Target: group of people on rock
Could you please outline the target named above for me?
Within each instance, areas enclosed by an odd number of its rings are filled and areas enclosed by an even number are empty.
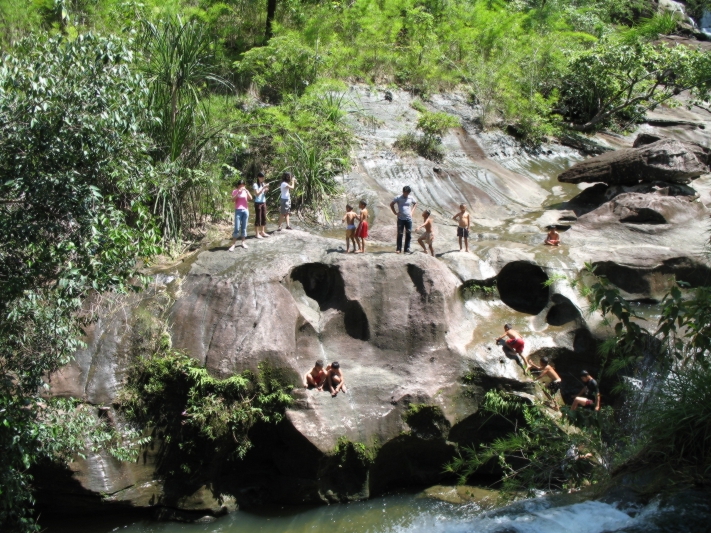
[[[510,324],[504,324],[504,334],[496,339],[497,344],[501,345],[505,353],[516,358],[520,357],[523,361],[522,366],[525,370],[530,370],[539,374],[534,381],[540,381],[545,378],[547,379],[544,390],[548,399],[552,401],[554,408],[558,411],[558,405],[554,398],[557,392],[561,390],[562,379],[555,369],[551,366],[548,357],[544,356],[540,358],[540,365],[533,364],[523,353],[525,342],[521,334],[512,328]],[[586,370],[582,370],[580,376],[583,386],[579,393],[574,397],[571,407],[573,411],[580,407],[589,408],[599,411],[601,399],[597,381]]]
[[[321,392],[326,385],[333,398],[340,392],[347,393],[344,377],[340,368],[340,364],[336,361],[332,362],[324,368],[324,361],[320,359],[315,362],[314,367],[303,376],[303,384],[304,388],[314,388]]]
[[[234,252],[237,241],[241,239],[241,247],[246,249],[247,226],[249,215],[249,202],[254,201],[255,217],[255,237],[258,239],[270,237],[266,232],[267,217],[266,194],[271,186],[265,182],[265,175],[260,171],[253,186],[253,195],[247,188],[244,180],[240,180],[231,195],[235,203],[234,229],[229,251]],[[404,239],[404,253],[410,253],[413,218],[417,204],[410,187],[404,186],[401,195],[394,198],[390,205],[390,209],[397,218],[397,230],[396,253],[402,253]],[[350,253],[352,243],[354,253],[364,253],[368,234],[368,215],[367,202],[363,199],[359,203],[359,212],[354,212],[352,205],[346,205],[346,212],[342,219],[346,226],[346,253]],[[290,231],[291,191],[296,187],[297,181],[291,172],[284,172],[280,184],[280,213],[277,231],[281,231],[284,222]],[[423,222],[414,232],[424,229],[424,233],[417,239],[424,253],[435,255],[433,244],[435,237],[432,212],[426,209],[422,214]],[[469,252],[468,242],[471,218],[463,202],[452,219],[458,222],[457,233],[460,251]],[[545,241],[546,245],[556,246],[560,245],[560,237],[554,225],[550,227]]]

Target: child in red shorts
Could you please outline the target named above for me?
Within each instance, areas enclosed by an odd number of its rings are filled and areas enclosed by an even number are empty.
[[[356,230],[355,237],[359,248],[356,253],[365,253],[365,240],[368,236],[368,213],[366,201],[362,200],[359,202],[360,212],[358,218],[360,222]]]

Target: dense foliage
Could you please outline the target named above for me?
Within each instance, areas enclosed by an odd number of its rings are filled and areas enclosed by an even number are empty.
[[[199,474],[200,464],[214,462],[215,455],[228,459],[243,458],[251,446],[249,431],[257,422],[276,423],[282,419],[284,411],[292,402],[288,377],[264,363],[257,374],[248,371],[223,379],[212,378],[199,362],[188,356],[168,351],[148,357],[138,357],[129,371],[127,383],[119,400],[120,407],[129,419],[142,425],[159,429],[163,436],[161,467],[165,475],[182,475]]]
[[[151,140],[140,132],[146,118],[147,86],[130,68],[131,52],[120,40],[84,36],[70,42],[56,37],[22,41],[15,49],[15,55],[5,57],[0,72],[0,222],[0,408],[2,416],[0,431],[3,453],[0,461],[1,523],[17,528],[29,517],[23,502],[30,497],[28,468],[41,457],[63,457],[80,447],[77,439],[87,424],[80,410],[55,402],[43,403],[40,398],[48,376],[67,362],[80,344],[81,326],[92,318],[81,306],[87,295],[99,291],[129,291],[138,281],[135,277],[136,259],[156,254],[156,238],[144,202],[153,168],[148,153]]]

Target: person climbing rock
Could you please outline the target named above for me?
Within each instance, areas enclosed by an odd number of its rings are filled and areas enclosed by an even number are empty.
[[[540,359],[541,367],[530,362],[528,367],[541,373],[535,378],[535,381],[540,381],[543,379],[547,379],[551,380],[547,382],[544,387],[544,392],[549,399],[554,402],[554,408],[559,411],[558,404],[555,400],[555,396],[561,387],[562,379],[553,367],[549,363],[548,357],[544,356]]]
[[[344,377],[342,372],[340,369],[340,365],[336,360],[327,367],[327,383],[332,396],[334,397],[341,391],[347,394]]]
[[[560,246],[560,236],[555,226],[549,226],[549,232],[544,242],[545,245],[554,246]]]
[[[281,192],[280,199],[280,214],[277,231],[281,231],[282,227],[282,221],[285,220],[287,229],[291,230],[290,221],[290,216],[291,202],[290,191],[294,189],[296,185],[296,178],[289,172],[283,172],[282,181],[280,185]]]
[[[359,202],[360,213],[358,217],[359,221],[359,224],[356,230],[356,241],[359,247],[357,253],[365,253],[365,240],[368,236],[368,216],[367,203],[364,199]]]
[[[356,226],[355,222],[358,217],[357,213],[354,212],[351,205],[346,205],[346,212],[343,218],[342,217],[342,222],[346,222],[346,253],[350,253],[350,245],[352,241],[353,247],[353,252],[356,252],[358,248],[355,235],[356,233]]]
[[[529,363],[527,359],[523,354],[524,347],[525,345],[524,340],[520,334],[515,330],[513,330],[510,324],[505,324],[504,327],[505,333],[496,339],[497,344],[501,344],[505,353],[515,357],[520,357],[523,361],[522,367],[523,367],[525,371]],[[504,337],[510,337],[504,342]]]
[[[596,412],[600,410],[601,397],[599,392],[599,388],[596,380],[585,370],[583,370],[580,375],[583,382],[584,386],[575,398],[572,405],[572,410],[575,411],[578,407],[593,408]]]
[[[465,204],[461,203],[459,207],[461,211],[452,217],[453,220],[458,221],[457,233],[460,253],[462,250],[462,241],[464,241],[465,252],[469,252],[468,246],[468,242],[470,223],[470,215],[467,210]]]
[[[390,204],[391,211],[397,216],[397,244],[396,253],[401,253],[402,249],[403,233],[405,233],[404,253],[411,253],[410,247],[412,227],[412,218],[414,214],[417,203],[411,195],[411,187],[405,186],[402,191],[402,195],[395,197]],[[395,210],[395,205],[398,205],[398,211]]]
[[[304,388],[317,388],[317,390],[321,391],[326,380],[327,375],[325,370],[323,361],[319,359],[315,363],[313,368],[304,375],[303,380],[303,384]]]

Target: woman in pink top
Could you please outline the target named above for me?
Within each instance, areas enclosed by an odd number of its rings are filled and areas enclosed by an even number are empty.
[[[237,185],[237,189],[233,190],[232,197],[235,202],[235,222],[231,245],[228,252],[233,252],[235,247],[236,241],[240,235],[242,239],[241,247],[247,248],[245,241],[247,233],[247,223],[249,214],[248,207],[248,201],[252,200],[252,196],[246,188],[244,180],[240,180]]]

